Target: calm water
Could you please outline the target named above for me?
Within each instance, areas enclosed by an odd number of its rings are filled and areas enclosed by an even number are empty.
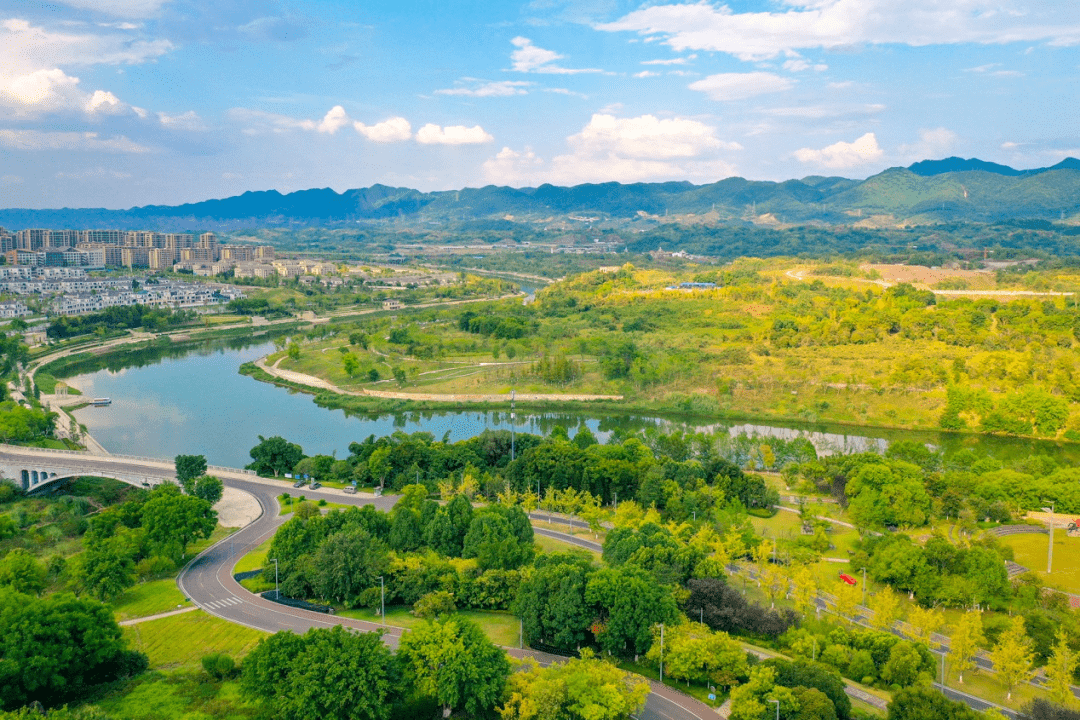
[[[174,357],[133,357],[120,362],[110,361],[111,368],[73,377],[70,382],[89,397],[111,397],[114,404],[104,408],[87,407],[74,414],[110,452],[170,458],[178,454],[204,454],[212,464],[240,467],[251,461],[248,452],[258,441],[258,436],[280,435],[301,445],[308,454],[322,453],[348,456],[348,443],[401,430],[408,433],[422,430],[452,441],[468,438],[488,429],[510,429],[509,412],[468,410],[439,413],[406,413],[380,417],[354,416],[317,406],[309,396],[239,375],[238,366],[273,351],[272,342],[264,341],[242,347],[197,348]],[[929,432],[911,432],[817,424],[766,425],[747,423],[693,424],[691,428],[740,434],[808,438],[821,454],[884,449],[893,439],[914,439],[952,453],[964,447],[976,447],[1009,461],[1037,452],[1080,465],[1080,449],[1077,445]],[[583,423],[603,440],[615,429],[635,429],[661,424],[678,425],[655,418],[629,417],[600,417],[573,413],[517,414],[516,430],[546,435],[557,424],[568,428],[572,434]]]

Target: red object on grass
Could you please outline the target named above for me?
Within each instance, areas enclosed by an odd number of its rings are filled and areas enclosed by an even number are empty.
[[[840,579],[848,585],[855,586],[858,582],[852,577],[844,573],[840,573]]]

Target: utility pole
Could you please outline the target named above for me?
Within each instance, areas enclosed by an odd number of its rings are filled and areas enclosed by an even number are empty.
[[[863,577],[862,588],[862,605],[866,605],[866,566],[862,570]]]
[[[1049,542],[1048,545],[1048,557],[1047,574],[1049,575],[1052,571],[1053,548],[1054,526],[1054,515],[1055,503],[1051,503],[1050,512]]]
[[[769,699],[768,702],[776,704],[776,720],[779,720],[780,714],[780,701],[775,699]]]
[[[278,559],[275,558],[271,560],[275,563],[275,600],[280,600],[280,595],[278,577]]]
[[[384,626],[386,625],[385,616],[385,598],[384,577],[379,575],[380,587],[380,591],[381,605],[380,614],[382,622]]]
[[[516,421],[515,406],[515,396],[516,394],[514,388],[511,391],[511,416],[512,452],[512,463],[515,458],[516,443],[515,442]]]

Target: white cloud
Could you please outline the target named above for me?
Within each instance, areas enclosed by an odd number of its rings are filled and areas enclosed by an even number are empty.
[[[767,72],[753,72],[751,73],[724,73],[711,75],[688,85],[690,89],[706,93],[711,99],[719,101],[729,101],[745,99],[759,95],[787,90],[795,85],[792,80]]]
[[[958,137],[956,133],[943,127],[932,129],[924,129],[919,131],[919,140],[914,143],[900,146],[898,150],[899,155],[908,160],[921,160],[945,157],[952,149]]]
[[[451,126],[441,127],[432,123],[427,123],[417,131],[416,137],[417,143],[426,144],[461,145],[487,143],[495,139],[478,125],[469,128],[464,126]]]
[[[632,118],[618,118],[612,115],[595,114],[580,132],[566,139],[572,152],[555,157],[547,164],[530,149],[519,153],[507,147],[483,164],[485,177],[491,182],[514,185],[543,183],[566,184],[613,181],[632,182],[651,180],[695,178],[709,181],[728,176],[734,172],[734,167],[717,156],[719,152],[742,149],[737,143],[723,141],[715,136],[715,129],[696,120],[681,118],[661,119],[648,115]]]
[[[527,88],[535,83],[524,81],[504,81],[480,82],[467,78],[462,81],[473,83],[471,87],[458,87],[435,90],[436,94],[478,97],[503,97],[528,94]]]
[[[692,54],[684,58],[662,59],[657,59],[645,61],[642,61],[641,64],[646,65],[682,65],[686,64],[690,61],[696,59],[697,55],[696,54]]]
[[[405,141],[412,138],[412,127],[408,120],[402,117],[394,117],[376,124],[368,126],[360,122],[354,122],[354,129],[369,140],[379,143],[388,143]]]
[[[1003,149],[1015,149],[1020,147],[1020,144],[1012,141],[1007,141],[1002,143],[1000,147]]]
[[[874,133],[867,133],[850,143],[840,141],[819,150],[804,148],[798,150],[793,154],[800,162],[811,163],[834,169],[841,169],[854,167],[875,161],[882,157],[883,152],[878,143]]]
[[[15,150],[29,151],[46,150],[96,151],[124,153],[147,153],[153,149],[134,142],[124,136],[116,136],[102,139],[96,132],[49,132],[33,130],[9,130],[0,130],[0,145]]]
[[[328,134],[334,134],[340,129],[350,124],[351,120],[342,106],[338,105],[330,109],[323,118],[315,127],[318,132]]]
[[[1032,12],[1022,0],[958,0],[946,3],[935,0],[911,0],[901,3],[891,0],[787,0],[784,12],[734,12],[730,7],[702,2],[691,4],[659,4],[633,11],[617,21],[593,26],[602,31],[628,31],[663,40],[678,52],[693,50],[723,52],[747,61],[772,58],[786,51],[815,48],[837,48],[860,44],[904,44],[912,46],[965,43],[999,44],[1026,41],[1046,41],[1053,45],[1074,45],[1080,42],[1080,10],[1075,3],[1059,3],[1056,8]]]
[[[543,88],[544,92],[571,96],[583,99],[588,99],[588,96],[582,93],[563,88]]]
[[[0,46],[3,50],[0,65],[0,105],[16,116],[36,116],[55,113],[83,113],[95,116],[126,113],[131,109],[112,93],[104,90],[87,91],[82,89],[79,78],[69,74],[61,65],[136,64],[151,60],[171,50],[173,46],[167,41],[135,41],[124,35],[109,33],[101,35],[54,32],[20,19],[8,19],[0,23]]]
[[[650,114],[634,118],[618,118],[612,115],[595,114],[581,132],[568,138],[568,143],[580,154],[592,156],[610,154],[638,158],[662,159],[696,157],[709,151],[723,149],[730,150],[742,148],[738,144],[724,142],[715,137],[715,129],[696,120],[677,118],[661,120]]]
[[[565,57],[553,51],[534,46],[530,39],[519,36],[512,39],[511,42],[517,49],[511,53],[512,69],[519,72],[527,72],[553,74],[566,74],[599,73],[604,71],[593,68],[566,68],[550,64]]]
[[[661,75],[661,73],[646,70],[635,74],[634,73],[633,77],[638,78],[642,78],[657,77]]]
[[[158,119],[162,126],[172,130],[195,131],[202,131],[207,129],[202,119],[193,111],[190,110],[184,113],[176,115],[172,115],[162,112],[157,113]]]
[[[147,18],[157,16],[164,5],[168,4],[169,0],[60,0],[64,4],[79,9],[86,9],[121,17]]]

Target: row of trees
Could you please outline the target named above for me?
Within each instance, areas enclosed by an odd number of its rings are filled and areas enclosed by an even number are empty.
[[[391,653],[378,633],[351,633],[338,626],[330,630],[314,629],[301,636],[282,631],[262,641],[242,662],[241,685],[244,693],[284,720],[337,719],[388,720],[393,716],[421,716],[436,708],[444,718],[460,712],[468,718],[501,718],[505,720],[540,720],[544,718],[566,718],[570,720],[619,720],[641,709],[648,693],[648,683],[588,654],[542,669],[533,661],[525,661],[522,672],[515,672],[505,653],[491,643],[476,624],[460,619],[426,621],[401,637],[397,653]]]

